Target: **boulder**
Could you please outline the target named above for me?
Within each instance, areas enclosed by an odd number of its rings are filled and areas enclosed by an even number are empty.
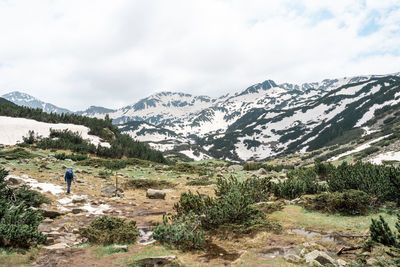
[[[172,264],[178,258],[174,255],[169,255],[171,256],[167,256],[151,257],[145,258],[135,261],[135,267],[136,265],[141,266],[159,266]]]
[[[243,170],[244,169],[242,165],[232,165],[228,167],[228,171],[231,172],[238,172]]]
[[[113,185],[109,185],[104,187],[103,187],[101,191],[101,196],[104,197],[112,197],[116,196],[121,197],[123,196],[123,192],[122,189],[118,188],[118,191],[117,188]]]
[[[148,189],[146,193],[146,197],[150,198],[151,199],[165,199],[166,193],[164,190],[158,190],[152,189]]]
[[[334,266],[336,266],[336,261],[323,251],[322,251],[315,250],[305,255],[305,259],[307,263],[311,263],[314,261],[315,261],[322,265],[322,266],[330,264]]]
[[[266,175],[267,173],[267,171],[263,168],[259,168],[261,169],[257,170],[255,174],[258,176]]]

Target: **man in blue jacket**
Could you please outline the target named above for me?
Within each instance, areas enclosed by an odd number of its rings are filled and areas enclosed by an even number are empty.
[[[72,168],[69,168],[66,172],[64,178],[67,183],[67,194],[71,194],[70,193],[71,184],[74,178],[74,176]]]

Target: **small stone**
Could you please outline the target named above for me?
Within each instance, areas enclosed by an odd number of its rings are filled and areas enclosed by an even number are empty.
[[[71,212],[74,214],[78,214],[84,211],[83,209],[78,208],[74,208],[74,210],[73,208]]]
[[[340,267],[348,265],[347,264],[347,262],[346,261],[342,259],[338,259],[337,262],[337,263]],[[367,263],[368,265],[368,260]]]

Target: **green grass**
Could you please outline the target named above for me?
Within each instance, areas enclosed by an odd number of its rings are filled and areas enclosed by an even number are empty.
[[[284,228],[303,228],[316,231],[321,231],[326,232],[335,231],[339,232],[356,233],[364,232],[368,231],[372,218],[377,219],[381,214],[384,218],[393,229],[397,219],[396,215],[392,215],[382,212],[377,213],[366,216],[345,216],[325,214],[313,211],[308,211],[299,206],[290,205],[285,207],[283,210],[275,212],[269,215],[269,218],[280,222]]]
[[[105,246],[98,246],[93,249],[92,254],[96,259],[107,257],[114,254],[119,253],[127,253],[122,249],[113,247],[113,245],[109,245]]]
[[[145,247],[139,251],[134,255],[120,259],[118,259],[115,263],[115,265],[122,266],[133,266],[135,265],[131,265],[136,261],[144,258],[153,257],[164,256],[173,255],[177,255],[177,251],[161,246],[152,244]]]
[[[30,262],[36,257],[38,253],[38,249],[33,249],[26,251],[12,251],[0,248],[0,266],[5,267],[14,267],[31,266]]]

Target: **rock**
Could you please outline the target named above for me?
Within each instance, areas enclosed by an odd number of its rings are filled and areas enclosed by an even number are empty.
[[[72,199],[72,203],[76,204],[79,203],[86,203],[87,201],[87,199],[83,197],[77,197]]]
[[[301,257],[298,256],[294,254],[288,254],[284,256],[285,260],[291,263],[298,263],[302,261]]]
[[[377,262],[378,261],[374,258],[371,258],[367,259],[366,263],[370,265],[375,266]]]
[[[311,263],[314,261],[318,262],[319,264],[324,265],[330,264],[334,266],[336,265],[336,261],[323,251],[322,251],[315,250],[305,255],[305,259],[307,263]]]
[[[308,265],[308,266],[313,267],[317,267],[324,266],[318,262],[319,261],[313,260],[309,262]]]
[[[164,190],[158,190],[152,189],[148,189],[146,193],[146,197],[150,198],[151,199],[165,199],[166,193]]]
[[[326,181],[320,181],[316,183],[319,185],[322,186],[328,186],[328,182]]]
[[[299,254],[301,258],[302,256],[304,258],[306,254],[308,254],[310,252],[307,248],[303,248],[300,252]]]
[[[243,170],[244,169],[242,165],[232,165],[228,167],[228,171],[231,172],[238,172]]]
[[[277,184],[281,183],[281,180],[276,178],[273,178],[269,181],[272,183]]]
[[[117,249],[121,251],[127,252],[128,250],[128,246],[126,245],[113,245],[112,247],[115,249]]]
[[[339,259],[335,262],[337,262],[338,266],[343,267],[341,266],[346,266],[347,264],[347,262],[342,259]],[[368,261],[367,262],[368,264]]]
[[[85,210],[78,208],[73,208],[71,212],[74,214],[77,214],[82,212]]]
[[[173,263],[178,258],[174,255],[169,255],[171,256],[167,256],[151,257],[145,258],[135,261],[135,265],[136,264],[139,266],[154,266],[167,265]]]
[[[59,216],[64,215],[64,214],[58,211],[52,210],[41,210],[42,215],[43,217],[53,219]]]
[[[113,185],[109,185],[104,187],[103,187],[101,191],[101,196],[104,197],[112,197],[117,196],[121,197],[123,196],[123,192],[122,189],[118,188],[118,191],[117,188]]]
[[[206,180],[207,181],[211,178],[207,175],[203,175],[198,178],[200,180]]]
[[[17,185],[22,183],[22,180],[14,178],[15,177],[9,177],[7,180],[7,184],[12,185]]]
[[[267,171],[263,168],[259,168],[261,169],[257,170],[255,174],[258,176],[266,175],[267,173]]]
[[[54,250],[63,249],[69,247],[68,244],[64,243],[59,243],[49,246],[45,246],[44,248],[48,250]]]
[[[326,253],[326,248],[314,242],[306,242],[301,245],[309,251],[309,252],[312,251],[317,250],[321,251],[325,251]]]
[[[49,245],[53,245],[55,243],[55,239],[52,237],[47,237],[46,239],[46,243],[44,244]]]
[[[48,237],[56,238],[62,235],[61,234],[61,233],[57,231],[53,231],[46,234]]]
[[[47,218],[43,220],[42,223],[48,224],[52,224],[50,223],[54,222],[54,220],[49,218]]]

